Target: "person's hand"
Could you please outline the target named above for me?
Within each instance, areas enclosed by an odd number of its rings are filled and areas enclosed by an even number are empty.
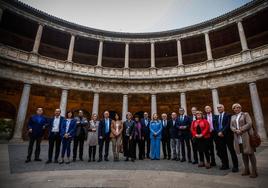
[[[27,130],[30,132],[28,133],[32,133],[32,129]]]
[[[99,139],[102,139],[104,137],[100,136]]]
[[[45,127],[47,126],[43,126],[43,129],[47,128]]]
[[[129,140],[132,140],[132,136],[131,137],[130,135]]]
[[[223,133],[221,132],[219,132],[218,135],[220,137],[224,137]]]
[[[243,133],[239,130],[234,131],[237,133],[235,134],[241,135]]]
[[[80,124],[80,121],[75,122],[78,124]]]
[[[68,136],[68,133],[65,133],[64,137],[67,138],[68,138],[69,134]]]
[[[144,140],[144,137],[142,137],[142,140]]]

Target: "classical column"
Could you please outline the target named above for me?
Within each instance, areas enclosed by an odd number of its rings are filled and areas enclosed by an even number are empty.
[[[180,95],[180,106],[185,110],[185,114],[187,114],[187,108],[186,97],[186,93],[185,92],[181,92]]]
[[[64,116],[65,116],[66,112],[67,103],[68,95],[68,90],[66,89],[62,89],[61,99],[60,103],[61,115]]]
[[[246,37],[244,31],[243,26],[241,21],[238,21],[237,23],[239,34],[241,44],[242,50],[243,51],[249,50],[248,49],[248,47]]]
[[[99,44],[98,57],[97,62],[97,66],[102,66],[102,60],[103,46],[103,41],[100,41]]]
[[[151,42],[151,68],[155,68],[155,49],[154,42]]]
[[[157,103],[156,94],[151,94],[151,119],[154,113],[157,113]]]
[[[211,47],[210,43],[209,34],[207,31],[205,34],[205,42],[206,46],[207,60],[212,60],[212,54]]]
[[[179,38],[177,41],[177,49],[178,63],[179,67],[181,65],[183,65],[182,52],[181,45],[181,41]]]
[[[95,114],[93,113],[98,114],[99,106],[99,93],[94,93],[93,104],[92,110],[92,114]]]
[[[71,36],[69,47],[67,60],[68,62],[72,62],[74,49],[75,37],[76,36],[72,35]]]
[[[124,68],[129,68],[129,45],[127,42],[125,45],[125,55]]]
[[[27,83],[25,83],[23,89],[20,101],[17,117],[15,126],[14,130],[14,134],[13,139],[14,141],[19,140],[21,140],[22,136],[22,131],[24,124],[28,107],[28,105],[30,94],[31,85]]]
[[[35,40],[32,52],[34,53],[38,53],[39,48],[41,40],[43,29],[43,25],[39,24],[35,39]]]
[[[259,97],[257,88],[256,83],[249,83],[249,86],[251,98],[252,106],[255,119],[255,123],[256,123],[257,130],[262,140],[263,139],[267,139],[267,136],[266,131],[264,125],[264,121],[262,109]]]
[[[212,96],[213,106],[213,110],[214,114],[218,114],[217,105],[219,104],[219,100],[218,91],[216,88],[214,88],[210,91],[212,91]]]
[[[123,94],[123,98],[122,113],[122,121],[125,121],[126,119],[126,115],[128,111],[128,94]]]

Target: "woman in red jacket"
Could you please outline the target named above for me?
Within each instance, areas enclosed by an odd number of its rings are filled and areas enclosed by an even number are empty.
[[[197,148],[199,153],[200,162],[198,166],[198,167],[202,167],[206,166],[207,170],[208,169],[211,167],[210,164],[210,157],[208,147],[208,141],[210,137],[210,129],[209,122],[205,119],[203,119],[202,113],[201,111],[197,111],[196,114],[196,120],[192,122],[191,129],[193,140],[197,144]],[[205,153],[206,162],[207,162],[205,166],[204,161],[204,155]]]

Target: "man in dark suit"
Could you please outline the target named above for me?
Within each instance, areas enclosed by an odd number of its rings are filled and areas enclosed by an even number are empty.
[[[99,142],[99,158],[98,162],[101,162],[103,158],[103,146],[105,142],[105,150],[104,159],[105,161],[109,161],[108,159],[109,147],[110,139],[111,127],[112,119],[109,118],[109,111],[105,111],[103,115],[105,117],[100,121],[99,126],[98,134]]]
[[[172,150],[172,160],[180,161],[180,142],[179,138],[178,129],[177,114],[174,112],[172,112],[171,117],[171,118],[168,122],[168,126],[171,128],[169,129],[170,135],[170,139]]]
[[[179,108],[178,124],[179,134],[179,138],[181,143],[182,157],[181,162],[182,162],[186,161],[185,154],[185,144],[187,148],[187,158],[189,163],[192,163],[191,156],[191,150],[190,141],[191,137],[190,126],[190,119],[186,114],[185,116],[185,112],[183,108]]]
[[[197,147],[197,143],[192,140],[194,139],[191,139],[193,154],[194,162],[193,160],[192,164],[198,164],[198,156]],[[196,121],[196,113],[197,109],[196,107],[192,107],[191,110],[192,115],[190,117],[189,115],[190,122],[190,126],[195,119]]]
[[[208,147],[209,151],[211,164],[209,165],[213,166],[216,166],[215,157],[214,146],[215,134],[216,134],[214,129],[214,125],[218,124],[217,123],[217,116],[212,113],[212,108],[209,106],[205,106],[204,111],[205,109],[206,114],[205,114],[204,118],[208,120],[210,127],[210,136],[208,144],[210,145]]]
[[[27,163],[31,161],[31,157],[33,149],[34,142],[36,142],[35,157],[34,161],[43,161],[39,158],[40,154],[40,144],[42,139],[43,133],[43,131],[47,123],[47,119],[43,116],[43,109],[41,108],[37,108],[36,115],[31,116],[28,123],[28,131],[29,139],[28,153],[27,158],[25,162]]]
[[[143,147],[144,149],[143,154],[143,158],[145,158],[145,153],[147,158],[150,158],[150,130],[149,128],[150,120],[148,116],[148,113],[146,112],[144,112],[144,116],[141,120],[142,128],[142,130],[144,134],[144,138],[143,143],[142,143],[144,147]],[[145,143],[146,145],[146,153],[145,150]]]
[[[64,117],[60,116],[61,111],[60,109],[56,109],[54,115],[54,117],[50,119],[48,126],[49,132],[49,144],[48,159],[46,163],[47,164],[52,162],[52,158],[54,146],[54,144],[56,148],[55,151],[54,162],[57,163],[58,163],[58,159],[60,151],[61,140],[60,131],[65,121]]]
[[[167,119],[167,115],[168,114],[164,113],[160,116],[162,117],[161,123],[162,121],[162,138],[161,136],[162,144],[162,148],[164,156],[164,159],[166,159],[170,160],[171,158],[171,153],[170,142],[170,138],[169,134],[170,124],[169,125]]]
[[[79,145],[79,158],[82,162],[83,160],[83,148],[85,139],[87,136],[87,130],[88,122],[86,117],[84,117],[84,114],[82,110],[79,110],[79,112],[78,116],[74,118],[76,121],[76,127],[74,139],[73,152],[73,159],[74,163],[76,161],[78,145]]]
[[[230,153],[232,159],[233,165],[232,172],[237,172],[239,171],[238,166],[238,159],[236,153],[234,149],[233,139],[234,139],[233,133],[230,128],[230,125],[231,115],[225,112],[224,111],[224,106],[220,103],[217,107],[217,109],[219,113],[218,118],[218,122],[214,128],[215,128],[216,134],[215,138],[216,144],[217,154],[220,158],[222,163],[222,165],[220,169],[223,170],[229,169],[229,163],[227,151],[227,146]]]

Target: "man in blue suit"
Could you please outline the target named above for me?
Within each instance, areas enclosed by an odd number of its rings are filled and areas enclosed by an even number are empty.
[[[27,158],[25,162],[27,163],[31,161],[31,157],[33,149],[34,142],[36,142],[35,157],[34,161],[43,161],[39,158],[40,152],[40,145],[45,127],[47,123],[47,119],[43,116],[43,109],[41,108],[37,108],[36,115],[31,116],[28,123],[28,131],[29,139],[28,154]]]
[[[149,128],[150,120],[148,116],[148,112],[144,112],[144,116],[141,120],[142,130],[144,134],[144,139],[142,145],[143,143],[143,157],[144,159],[146,154],[146,158],[150,158],[150,130]],[[145,143],[146,145],[146,153],[145,150]]]
[[[108,160],[109,146],[110,141],[111,125],[112,119],[109,118],[109,111],[105,111],[103,115],[105,117],[100,121],[99,126],[98,134],[99,142],[99,158],[98,162],[101,162],[103,158],[103,146],[105,142],[105,149],[104,160],[106,161],[110,161]]]
[[[191,126],[190,123],[190,119],[186,114],[185,116],[185,111],[183,108],[179,108],[178,124],[179,134],[179,138],[181,143],[182,157],[181,162],[182,162],[186,161],[185,154],[185,144],[187,148],[187,158],[189,163],[192,163],[191,156],[191,148],[190,144],[191,134],[190,130]]]
[[[54,146],[54,144],[56,148],[55,151],[54,162],[57,163],[58,163],[58,159],[60,151],[61,140],[60,131],[65,121],[65,118],[61,116],[60,115],[61,111],[60,109],[56,109],[54,115],[54,117],[50,119],[48,126],[49,132],[49,144],[48,159],[46,163],[47,164],[52,162],[52,158]]]

